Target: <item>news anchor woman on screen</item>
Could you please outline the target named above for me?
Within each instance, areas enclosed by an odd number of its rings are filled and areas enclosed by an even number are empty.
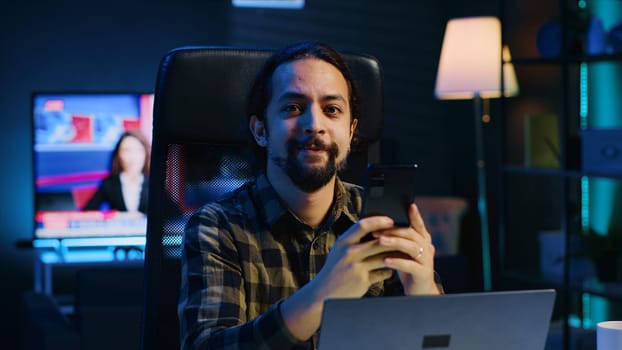
[[[83,210],[99,210],[103,204],[107,204],[108,209],[120,211],[141,212],[146,214],[147,210],[149,164],[149,147],[144,137],[137,131],[126,131],[120,137],[114,149],[112,156],[110,174],[103,179],[97,190],[84,207]]]

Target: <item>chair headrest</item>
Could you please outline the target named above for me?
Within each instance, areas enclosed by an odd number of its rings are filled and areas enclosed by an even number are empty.
[[[171,51],[163,57],[157,77],[154,112],[154,136],[172,143],[212,142],[225,144],[246,142],[249,136],[247,117],[245,111],[247,93],[252,81],[266,59],[273,53],[269,50],[222,47],[182,47]],[[382,134],[383,120],[383,77],[381,68],[377,60],[370,56],[346,53],[345,58],[350,67],[359,91],[361,103],[361,113],[358,126],[360,140],[365,143],[372,143],[378,140]]]

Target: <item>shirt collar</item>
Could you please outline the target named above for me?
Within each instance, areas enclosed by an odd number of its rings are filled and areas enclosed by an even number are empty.
[[[257,205],[260,206],[264,222],[268,227],[272,227],[281,217],[288,213],[288,211],[280,198],[268,180],[265,174],[261,174],[257,179],[255,183],[255,193],[258,200]]]

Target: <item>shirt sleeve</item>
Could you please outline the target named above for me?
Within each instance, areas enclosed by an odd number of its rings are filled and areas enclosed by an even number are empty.
[[[231,233],[233,225],[217,207],[208,206],[195,213],[190,219],[185,230],[182,257],[182,283],[178,308],[180,327],[181,349],[267,349],[271,348],[290,349],[305,349],[308,345],[294,338],[286,328],[279,309],[279,303],[274,304],[268,311],[251,320],[247,320],[244,278],[240,264],[240,257]]]

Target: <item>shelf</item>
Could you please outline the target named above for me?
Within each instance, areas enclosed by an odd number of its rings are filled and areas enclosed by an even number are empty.
[[[549,64],[553,65],[570,64],[605,62],[613,62],[620,61],[622,64],[622,53],[617,53],[615,54],[593,55],[573,55],[562,57],[537,57],[515,58],[511,61],[514,65],[531,64]]]
[[[622,108],[616,102],[619,94],[617,80],[622,64],[622,52],[587,55],[587,40],[578,34],[575,20],[584,14],[583,7],[597,12],[589,15],[601,16],[607,11],[620,11],[610,4],[596,7],[584,6],[585,2],[561,1],[556,4],[535,1],[503,0],[501,4],[504,43],[511,48],[521,95],[511,99],[501,98],[500,129],[497,181],[498,219],[496,232],[499,243],[499,261],[498,281],[503,288],[555,288],[558,292],[557,315],[562,323],[560,349],[574,349],[573,340],[580,333],[568,326],[573,324],[586,325],[611,317],[617,319],[622,313],[622,280],[605,283],[597,279],[601,272],[590,257],[580,233],[589,230],[612,230],[622,226],[622,216],[619,211],[622,188],[622,171],[613,168],[614,161],[602,165],[598,153],[601,149],[588,149],[590,142],[583,133],[588,128],[605,128],[622,121]],[[533,126],[531,116],[551,115],[556,124]],[[538,58],[538,51],[542,46],[557,54]],[[543,27],[553,19],[559,19],[559,27],[551,29]],[[604,136],[592,135],[599,141],[605,141]],[[548,147],[542,141],[553,143],[555,148]],[[551,165],[547,169],[536,165]]]
[[[601,282],[595,279],[590,279],[582,281],[583,283],[581,291],[586,292],[590,294],[608,298],[614,300],[618,301],[622,301],[622,282]]]
[[[567,170],[552,168],[541,168],[529,167],[514,165],[504,165],[503,172],[511,174],[520,174],[538,176],[563,177],[572,178],[588,177],[593,178],[601,178],[622,179],[622,173],[618,174],[608,173],[610,174],[602,173],[597,173],[574,170]]]
[[[503,278],[524,284],[529,284],[537,288],[554,288],[558,290],[569,290],[573,292],[584,293],[607,298],[617,301],[622,302],[622,282],[600,282],[595,277],[591,277],[578,280],[571,281],[568,287],[565,286],[562,275],[557,278],[536,276],[525,272],[505,271],[502,275]]]

